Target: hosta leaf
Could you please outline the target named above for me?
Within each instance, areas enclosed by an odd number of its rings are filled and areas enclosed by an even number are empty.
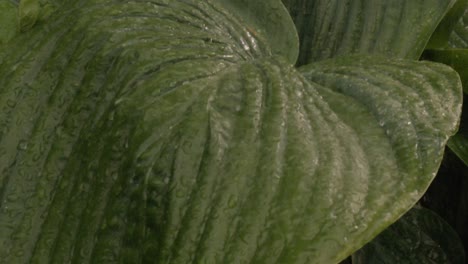
[[[443,141],[431,139],[431,133],[439,134],[438,129],[451,127],[456,115],[459,114],[460,108],[455,111],[448,109],[443,110],[447,102],[460,99],[459,90],[446,101],[441,97],[432,97],[439,93],[447,93],[446,86],[432,78],[439,74],[444,74],[432,65],[428,68],[419,63],[410,63],[406,61],[395,61],[364,59],[352,57],[312,64],[301,69],[305,76],[312,81],[351,98],[348,102],[338,101],[334,92],[323,98],[328,101],[330,106],[347,125],[362,133],[360,143],[362,144],[374,137],[369,134],[371,130],[362,127],[365,121],[358,119],[352,103],[353,100],[360,102],[371,113],[371,117],[384,129],[392,153],[384,154],[390,148],[384,146],[385,150],[365,151],[372,162],[379,162],[378,156],[383,155],[384,162],[388,162],[388,157],[393,155],[398,173],[385,176],[389,169],[383,164],[369,166],[377,171],[369,171],[369,178],[361,174],[362,178],[356,175],[350,176],[354,185],[348,183],[343,185],[344,190],[352,195],[345,200],[366,200],[366,205],[355,210],[355,227],[362,225],[368,226],[365,234],[355,234],[355,241],[370,241],[369,234],[376,234],[385,220],[385,216],[395,220],[393,216],[402,214],[428,186],[422,182],[430,181],[435,175],[440,159],[433,159],[444,150],[439,148]],[[430,82],[439,87],[430,91],[425,88]],[[364,198],[351,198],[354,193],[357,197],[366,193]],[[433,121],[436,125],[430,129],[427,125]],[[429,113],[437,108],[441,111],[436,114]],[[373,222],[373,217],[380,218],[380,221]],[[393,200],[399,200],[398,204],[388,202]],[[351,201],[347,208],[354,208]],[[429,151],[428,146],[437,147]],[[434,102],[438,107],[430,106]]]
[[[448,43],[454,29],[464,13],[466,8],[468,7],[468,0],[457,0],[456,2],[443,18],[432,35],[425,49],[431,49],[446,48],[448,45]]]
[[[447,138],[455,132],[461,104],[461,88],[457,74],[448,67],[438,64],[371,57],[349,57],[327,61],[295,70],[286,58],[278,56],[262,34],[252,34],[249,14],[232,11],[233,6],[219,1],[177,1],[173,0],[129,1],[73,1],[53,13],[46,23],[41,23],[10,41],[0,66],[0,259],[6,263],[329,263],[340,261],[367,242],[411,207],[426,189],[436,172]]]
[[[461,132],[453,136],[448,143],[448,145],[453,152],[468,166],[468,130],[464,128]]]
[[[420,56],[431,35],[445,14],[457,0],[396,0],[392,1],[382,0],[331,0],[282,0],[289,9],[298,30],[301,45],[299,63],[301,65],[324,59],[353,53],[370,54],[382,54],[394,57],[416,59]]]
[[[461,78],[462,83],[465,94],[468,94],[468,67],[466,67],[468,60],[468,49],[434,49],[434,50],[426,50],[423,56],[426,59],[443,63],[448,65],[455,69],[459,74]],[[456,153],[459,158],[464,161],[464,163],[468,165],[468,120],[464,114],[461,121],[460,131],[453,137],[449,140],[448,145],[452,151]],[[463,113],[464,113],[468,114],[467,110],[468,108],[464,107]]]
[[[468,48],[468,31],[467,27],[468,23],[468,7],[467,7],[464,12],[463,16],[458,20],[458,22],[453,29],[449,38],[449,47],[456,48],[460,48],[464,49]]]
[[[468,166],[468,104],[464,103],[463,107],[461,122],[460,127],[458,133],[449,139],[448,145],[453,152],[463,161],[466,166]],[[466,103],[467,97],[465,94],[464,101]]]
[[[468,94],[468,67],[466,67],[468,60],[468,49],[431,49],[425,51],[423,55],[424,59],[438,62],[443,63],[450,66],[456,70],[460,76],[462,81],[464,92]]]
[[[371,263],[388,264],[399,263],[418,264],[423,263],[446,264],[465,264],[465,256],[462,242],[456,232],[439,216],[430,210],[422,208],[414,208],[406,214],[394,224],[384,231],[375,239],[353,255],[353,264],[367,264]]]

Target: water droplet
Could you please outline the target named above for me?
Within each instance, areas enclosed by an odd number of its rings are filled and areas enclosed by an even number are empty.
[[[179,198],[185,197],[185,194],[183,190],[177,190],[175,194],[176,197]]]
[[[234,208],[237,204],[237,198],[235,196],[231,196],[228,201],[228,208]]]
[[[28,145],[27,141],[23,140],[21,140],[18,145],[18,150],[27,150],[28,146]]]
[[[7,100],[7,105],[12,108],[15,107],[16,103],[14,100],[9,100],[11,99]]]
[[[296,93],[296,95],[300,98],[304,97],[303,96],[303,94],[301,90],[297,90]]]
[[[113,121],[115,116],[115,111],[111,111],[113,112],[110,112],[108,116],[108,120]]]

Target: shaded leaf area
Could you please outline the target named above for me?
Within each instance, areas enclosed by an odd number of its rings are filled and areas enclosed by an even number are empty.
[[[465,10],[463,15],[458,21],[454,27],[452,33],[450,34],[449,41],[449,47],[454,48],[459,48],[464,49],[468,48],[468,31],[467,27],[468,23],[468,6]]]
[[[424,49],[434,49],[447,48],[449,44],[449,40],[451,37],[454,29],[461,18],[464,14],[465,10],[468,6],[468,0],[456,0],[456,2],[443,18],[433,33],[428,43]]]
[[[454,151],[463,162],[468,166],[468,131],[465,127],[464,129],[460,131],[461,132],[452,137],[448,143],[448,145],[452,151]]]
[[[427,263],[440,264],[464,264],[465,253],[460,239],[451,226],[435,213],[427,209],[415,207],[364,247],[353,255],[353,264],[365,264],[369,263],[390,264],[396,263],[413,264]]]
[[[431,35],[445,14],[457,0],[426,0],[408,1],[404,0],[392,1],[357,0],[322,0],[318,1],[306,0],[282,0],[289,10],[299,32],[300,44],[300,56],[297,64],[302,65],[316,61],[338,56],[357,53],[364,54],[382,54],[390,57],[414,59],[418,59]]]
[[[437,176],[421,200],[421,204],[425,207],[431,209],[439,215],[456,230],[464,245],[465,253],[468,252],[468,176],[468,167],[447,147],[444,158]]]
[[[0,260],[9,263],[334,263],[345,258],[398,218],[420,198],[435,174],[448,136],[455,132],[461,104],[461,87],[456,73],[444,65],[377,58],[351,57],[308,66],[298,72],[283,58],[273,56],[270,47],[261,36],[257,37],[234,16],[217,1],[82,1],[51,14],[50,23],[38,25],[14,39],[1,55],[0,74],[0,182]]]
[[[448,143],[449,148],[461,159],[468,168],[468,104],[464,103],[463,108],[460,126],[458,133],[451,138]],[[464,97],[464,102],[467,102],[468,97],[466,94]],[[468,178],[468,173],[466,175]]]

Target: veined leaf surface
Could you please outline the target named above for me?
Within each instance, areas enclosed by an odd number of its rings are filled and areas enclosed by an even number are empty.
[[[468,6],[467,6],[463,13],[463,15],[458,21],[454,27],[453,30],[450,35],[449,40],[449,47],[460,49],[464,49],[468,48],[468,31],[467,27],[468,23]]]
[[[298,64],[302,65],[316,61],[349,54],[379,54],[397,58],[418,59],[433,32],[448,10],[452,7],[456,0],[415,0],[411,1],[403,0],[384,1],[366,0],[282,0],[289,9],[298,31],[301,46]]]
[[[331,263],[340,261],[367,242],[404,213],[419,199],[435,175],[447,138],[455,132],[461,104],[461,88],[457,73],[441,64],[388,59],[381,57],[349,57],[326,61],[297,70],[292,67],[290,58],[278,56],[265,36],[252,34],[252,29],[240,22],[245,14],[236,12],[223,1],[110,1],[71,1],[51,14],[48,23],[42,23],[12,40],[2,54],[0,69],[0,193],[0,259],[6,263],[286,263]]]

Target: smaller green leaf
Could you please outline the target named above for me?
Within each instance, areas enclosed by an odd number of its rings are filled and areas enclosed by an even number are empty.
[[[468,48],[468,7],[466,7],[463,15],[458,21],[458,22],[454,27],[449,38],[449,46],[453,48]]]
[[[371,263],[388,264],[399,263],[418,264],[422,263],[445,264],[464,264],[465,253],[463,247],[463,245],[455,231],[439,216],[430,210],[422,208],[415,207],[405,215],[398,221],[383,232],[379,236],[353,255],[353,264],[367,264]]]
[[[448,141],[448,145],[453,152],[468,166],[468,134],[466,133],[459,133],[454,136]]]
[[[39,2],[38,0],[21,0],[19,4],[19,28],[21,32],[27,31],[29,29],[35,24],[38,18],[40,9]]]
[[[435,31],[431,37],[427,46],[426,47],[427,49],[444,48],[448,46],[449,39],[452,35],[453,30],[458,24],[466,9],[468,5],[468,0],[458,0],[455,4],[445,16],[437,27]]]
[[[0,0],[0,44],[7,42],[10,39],[16,34],[17,22],[17,6],[13,2],[6,0]]]
[[[468,67],[465,66],[468,64],[468,49],[435,49],[433,50],[426,50],[423,55],[423,58],[429,60],[443,63],[450,66],[456,70],[460,76],[465,94],[468,94]],[[462,116],[459,132],[449,140],[448,145],[451,150],[466,164],[468,165],[468,122],[464,121],[464,116]],[[464,106],[463,113],[468,114],[466,105]]]
[[[432,34],[444,16],[456,2],[455,0],[432,0],[418,1],[396,0],[392,1],[384,0],[282,0],[289,10],[299,32],[300,44],[300,55],[298,64],[302,65],[329,58],[351,54],[381,54],[396,58],[418,59],[423,51]]]
[[[468,166],[468,104],[465,103],[463,106],[462,116],[460,125],[458,133],[451,138],[448,142],[448,146],[464,163],[464,164]],[[465,95],[464,101],[467,102],[468,97]]]
[[[468,64],[468,49],[431,49],[424,52],[422,57],[423,59],[442,63],[450,66],[456,70],[460,76],[463,86],[464,92],[468,94],[468,67],[465,66]]]

